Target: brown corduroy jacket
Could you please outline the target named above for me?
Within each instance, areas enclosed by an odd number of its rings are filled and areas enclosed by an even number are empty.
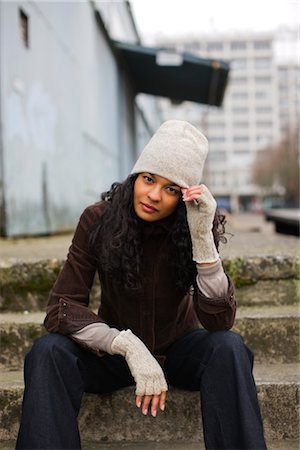
[[[101,269],[96,257],[90,249],[89,240],[91,232],[100,220],[105,207],[109,207],[106,202],[99,202],[85,209],[79,220],[66,261],[49,296],[45,326],[49,332],[56,332],[66,335],[73,333],[92,323],[102,322],[120,330],[128,328],[141,339],[152,353],[162,362],[167,348],[178,338],[187,332],[199,328],[200,322],[208,331],[226,330],[231,328],[234,321],[236,308],[233,285],[230,278],[227,296],[219,298],[208,298],[203,295],[195,282],[189,293],[183,296],[176,286],[176,275],[171,261],[174,257],[168,235],[170,224],[167,219],[153,223],[144,222],[143,229],[143,255],[141,272],[143,284],[142,290],[136,293],[117,283]],[[90,291],[97,271],[101,286],[101,299],[98,315],[88,308]]]

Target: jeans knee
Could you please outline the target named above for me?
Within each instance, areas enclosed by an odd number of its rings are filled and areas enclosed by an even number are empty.
[[[235,349],[244,346],[244,341],[241,335],[235,332],[231,331],[223,331],[225,332],[220,332],[220,338],[219,345],[221,345],[226,349]]]
[[[43,364],[47,361],[55,359],[58,359],[59,354],[63,352],[69,347],[73,345],[73,343],[70,339],[65,336],[58,334],[48,334],[41,337],[34,341],[33,345],[31,349],[27,354],[25,358],[25,365],[29,363],[38,364]]]
[[[241,352],[245,352],[246,347],[244,343],[244,340],[242,336],[235,332],[229,331],[222,331],[214,333],[213,339],[214,350],[223,355],[238,354]]]

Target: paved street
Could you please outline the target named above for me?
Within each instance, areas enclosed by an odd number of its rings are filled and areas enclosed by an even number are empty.
[[[226,245],[221,245],[221,253],[222,257],[241,256],[268,255],[300,255],[300,240],[298,237],[279,234],[274,231],[274,224],[270,222],[266,222],[263,216],[259,214],[253,214],[245,213],[243,214],[228,215],[226,228],[228,241]]]
[[[288,236],[279,234],[274,231],[273,224],[264,220],[263,216],[256,214],[246,214],[227,215],[227,244],[221,244],[220,252],[222,257],[260,255],[264,254],[281,255],[300,255],[300,239],[294,236]],[[31,261],[40,259],[65,258],[72,238],[72,232],[67,234],[47,237],[35,237],[19,239],[8,239],[0,238],[0,264],[4,265],[11,262],[22,261]]]

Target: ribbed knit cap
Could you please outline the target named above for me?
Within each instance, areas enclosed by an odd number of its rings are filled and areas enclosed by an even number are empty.
[[[201,132],[188,122],[179,120],[168,120],[161,125],[145,147],[133,168],[131,173],[137,173],[146,172],[158,175],[168,179],[181,187],[187,187],[200,184],[204,165],[208,150],[208,142],[205,136]]]

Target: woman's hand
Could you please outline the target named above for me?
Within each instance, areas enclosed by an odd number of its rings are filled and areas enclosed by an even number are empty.
[[[193,258],[197,263],[204,264],[213,263],[219,259],[219,255],[215,246],[212,231],[213,222],[217,205],[214,198],[208,189],[204,184],[188,187],[186,188],[182,188],[183,200],[185,201],[187,213],[187,218],[192,241]]]
[[[149,395],[141,396],[137,395],[136,398],[136,405],[138,408],[142,406],[142,413],[146,416],[151,403],[151,409],[150,407],[151,415],[156,418],[158,406],[161,411],[164,411],[167,393],[166,391],[162,391],[160,395]]]
[[[193,200],[197,201],[197,200],[203,191],[202,186],[205,186],[203,185],[197,185],[187,188],[181,188],[181,189],[183,196],[183,200],[187,202],[193,201]]]
[[[155,417],[157,413],[158,404],[160,409],[164,411],[166,396],[166,392],[168,388],[162,368],[141,340],[129,330],[123,331],[112,340],[111,350],[113,354],[120,354],[125,357],[127,364],[136,383],[136,404],[139,408],[142,403],[142,413],[146,415],[151,402],[151,414]]]

